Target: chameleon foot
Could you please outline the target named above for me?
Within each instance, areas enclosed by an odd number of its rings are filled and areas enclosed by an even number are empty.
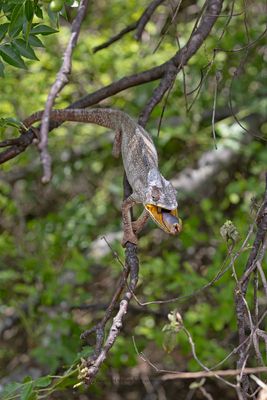
[[[126,233],[124,232],[123,238],[121,244],[122,242],[122,246],[125,247],[126,243],[129,242],[134,244],[137,245],[138,241],[137,236],[133,233]]]
[[[132,222],[132,227],[134,234],[136,234],[140,233],[143,227],[143,224],[141,224],[137,221],[133,221],[135,222]]]

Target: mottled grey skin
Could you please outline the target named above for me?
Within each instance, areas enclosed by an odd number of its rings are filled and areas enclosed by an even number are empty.
[[[131,197],[135,202],[145,204],[147,203],[156,205],[167,209],[172,210],[177,208],[176,193],[171,183],[164,178],[160,173],[158,169],[158,158],[156,149],[150,135],[128,115],[118,110],[108,109],[93,109],[89,110],[85,110],[87,122],[92,122],[101,126],[113,129],[116,133],[113,152],[117,157],[121,151],[125,171],[129,182],[133,191]],[[155,188],[157,193],[154,196]]]
[[[129,210],[135,203],[150,204],[169,210],[177,209],[176,192],[171,183],[164,178],[160,173],[158,169],[158,158],[156,149],[150,135],[127,114],[118,110],[99,108],[86,110],[76,109],[54,110],[51,112],[50,119],[58,121],[76,121],[96,124],[105,127],[112,129],[116,132],[113,150],[114,155],[118,156],[121,150],[125,172],[133,191],[132,195],[124,202],[122,207],[124,228],[124,236],[123,243],[130,241],[136,244],[136,238],[133,232],[129,214]],[[42,118],[42,112],[37,112],[23,122],[25,126],[29,126]],[[138,223],[135,228],[138,232]]]

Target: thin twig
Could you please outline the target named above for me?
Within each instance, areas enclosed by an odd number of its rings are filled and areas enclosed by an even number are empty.
[[[247,337],[246,330],[247,325],[245,316],[248,315],[250,319],[250,326],[252,323],[251,318],[247,303],[245,299],[250,277],[256,267],[259,255],[263,256],[261,250],[266,239],[267,231],[267,173],[266,176],[266,187],[263,204],[258,212],[256,220],[258,222],[256,235],[251,252],[245,267],[243,275],[237,282],[235,293],[235,299],[236,313],[238,326],[239,344],[244,344]],[[246,362],[251,341],[246,346],[242,345],[238,350],[237,368],[242,368]],[[245,376],[240,380],[241,386],[241,390],[244,400],[247,398],[249,386],[249,381],[247,376]],[[251,337],[257,354],[259,355],[257,349],[257,343]],[[253,329],[250,328],[252,333]]]
[[[184,379],[195,379],[212,377],[216,377],[216,375],[221,377],[228,376],[238,376],[242,371],[245,375],[255,373],[267,373],[267,367],[257,367],[253,368],[245,368],[243,371],[240,369],[233,369],[223,370],[209,371],[187,372],[177,372],[169,373],[165,375],[163,375],[161,379],[165,381],[167,380]],[[160,369],[158,372],[162,372]]]
[[[112,96],[128,88],[157,80],[165,76],[171,64],[176,67],[185,65],[200,47],[210,32],[220,12],[222,6],[223,0],[209,0],[207,9],[203,16],[197,29],[183,48],[179,51],[169,60],[160,65],[145,71],[129,76],[127,76],[113,83],[94,92],[71,104],[68,108],[86,108],[98,103],[102,100]],[[19,139],[22,140],[22,136],[27,137],[27,145],[24,139],[24,145],[20,147],[19,145],[13,146],[0,154],[0,164],[5,162],[10,159],[15,157],[27,148],[36,136],[32,131],[28,131],[22,134]],[[55,123],[51,120],[49,130],[53,129],[60,125],[60,123]],[[147,113],[146,118],[150,115],[151,110]],[[161,93],[163,97],[165,92]],[[160,101],[160,96],[157,100]],[[166,90],[168,88],[166,84]]]
[[[138,40],[140,40],[145,27],[147,23],[150,19],[157,7],[165,1],[166,0],[153,0],[148,6],[142,14],[140,18],[136,21],[129,25],[124,28],[118,33],[105,42],[93,48],[93,53],[95,53],[110,46],[112,44],[119,40],[126,34],[136,29],[137,27],[137,31],[134,37]]]
[[[162,99],[168,89],[172,86],[177,74],[188,61],[188,48],[186,44],[182,49],[178,51],[174,57],[167,62],[166,68],[160,83],[154,91],[151,97],[147,103],[139,119],[139,125],[145,126],[151,113],[155,107]],[[194,54],[199,49],[210,32],[217,18],[215,14],[219,14],[223,3],[221,0],[210,0],[205,3],[206,10],[203,13],[198,26],[196,22],[188,42],[194,43],[194,51],[192,47]]]
[[[83,379],[86,384],[90,384],[98,372],[100,367],[105,360],[108,353],[117,339],[123,326],[123,319],[128,310],[128,307],[138,282],[139,268],[139,260],[137,254],[137,246],[127,241],[125,252],[125,263],[124,274],[130,273],[130,280],[129,285],[126,286],[123,298],[120,302],[118,311],[114,318],[108,333],[106,341],[102,340],[97,350],[93,357],[89,357],[85,362],[84,374]],[[131,188],[124,173],[124,199],[128,197],[131,192]],[[118,297],[115,292],[112,301],[112,306],[109,306],[110,310],[108,313],[108,319],[111,315],[111,311],[113,311],[115,303],[114,298],[117,302]],[[124,275],[121,281],[126,282],[125,275]]]
[[[240,255],[246,248],[249,240],[253,232],[255,223],[252,223],[249,228],[248,233],[240,248],[231,259],[225,268],[225,265],[228,260],[228,257],[232,254],[228,248],[228,253],[219,270],[214,277],[208,283],[201,287],[188,294],[164,300],[157,300],[146,302],[140,302],[135,296],[135,299],[140,306],[146,306],[154,304],[164,304],[173,303],[178,301],[182,301],[186,299],[191,298],[197,296],[201,292],[209,288],[221,278],[228,270],[232,268],[232,264]]]
[[[167,28],[164,32],[153,51],[153,55],[157,51],[161,44],[168,32],[176,17],[179,11],[182,0],[178,0],[178,5],[177,3],[176,7],[175,11],[174,11],[170,22]]]
[[[215,77],[214,98],[212,112],[212,129],[214,144],[215,149],[217,150],[216,136],[215,127],[215,118],[216,112],[217,96],[218,84],[220,79],[219,74],[220,73],[216,71]]]
[[[153,14],[157,7],[162,4],[165,0],[153,0],[146,9],[140,18],[137,25],[137,30],[135,36],[135,37],[137,40],[141,40],[142,35],[145,28],[145,27]]]
[[[119,40],[126,34],[136,29],[137,25],[138,25],[138,21],[135,22],[129,25],[122,29],[119,33],[115,35],[105,42],[97,46],[92,49],[93,53],[97,53],[99,51],[108,47],[112,44]]]

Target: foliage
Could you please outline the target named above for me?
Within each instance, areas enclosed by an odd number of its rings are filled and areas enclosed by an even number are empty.
[[[233,304],[234,281],[231,268],[205,289],[238,252],[259,207],[264,189],[264,166],[267,162],[266,145],[255,136],[266,135],[266,98],[264,88],[267,73],[265,38],[260,36],[264,29],[263,0],[251,5],[246,15],[249,35],[244,24],[243,1],[236,1],[234,14],[227,29],[225,18],[219,18],[214,31],[178,77],[169,96],[158,136],[158,126],[163,104],[155,108],[148,127],[157,145],[162,173],[175,179],[179,171],[196,165],[201,154],[214,149],[211,124],[215,90],[217,94],[216,114],[227,112],[215,125],[217,148],[235,148],[243,136],[249,137],[247,144],[240,147],[238,160],[231,168],[220,171],[213,182],[207,182],[206,193],[180,194],[180,212],[185,228],[178,239],[165,236],[150,222],[140,240],[141,271],[137,295],[139,301],[153,303],[144,307],[133,304],[126,318],[124,330],[92,390],[92,398],[105,398],[111,391],[112,374],[137,380],[130,372],[141,362],[137,353],[143,351],[149,360],[160,367],[176,370],[198,370],[199,366],[193,357],[188,337],[175,320],[168,320],[171,311],[180,313],[185,327],[190,333],[195,343],[198,358],[210,368],[226,357],[236,345],[236,323]],[[122,192],[122,166],[111,154],[112,138],[103,128],[66,124],[51,133],[49,146],[53,159],[53,178],[48,188],[40,184],[41,170],[34,147],[4,165],[0,177],[0,232],[0,309],[3,321],[18,316],[18,320],[12,329],[7,329],[1,340],[0,366],[4,398],[36,399],[57,393],[58,399],[67,397],[79,380],[80,360],[90,349],[81,350],[80,333],[102,317],[121,271],[121,266],[105,244],[100,256],[95,251],[97,238],[120,230],[120,208]],[[16,2],[1,1],[0,50],[0,70],[2,77],[5,64],[5,79],[1,79],[0,123],[2,139],[15,138],[22,119],[44,106],[46,96],[59,68],[69,32],[63,10],[60,15],[50,12],[48,3],[28,0]],[[78,98],[120,78],[163,62],[177,51],[177,34],[182,45],[186,42],[194,22],[185,5],[175,27],[162,17],[168,13],[168,6],[161,6],[147,26],[143,42],[138,43],[130,33],[104,51],[94,54],[92,49],[114,34],[114,20],[118,31],[138,18],[143,10],[143,2],[114,0],[111,6],[104,2],[92,2],[74,57],[71,80],[57,100],[56,107],[65,107]],[[153,82],[121,93],[105,101],[105,105],[122,109],[136,118],[154,89]],[[237,120],[248,127],[245,118],[255,114],[265,122],[251,137],[239,126]],[[253,236],[235,262],[236,272],[241,274],[252,244]],[[120,243],[116,238],[111,247],[123,259]],[[243,51],[232,51],[246,46],[248,40],[256,43]],[[36,366],[37,376],[28,376],[31,365]],[[234,366],[233,356],[224,363],[224,368]],[[160,304],[155,301],[180,298],[172,303]],[[170,27],[163,36],[162,20]],[[75,392],[78,399],[84,388],[78,387]],[[234,238],[224,230],[230,225]],[[163,41],[152,56],[161,36]],[[23,371],[23,380],[18,372],[19,364]],[[231,101],[235,115],[227,107]],[[223,11],[229,13],[230,1]],[[222,49],[214,55],[214,47]],[[195,90],[201,80],[200,91]],[[222,37],[218,44],[218,31]],[[68,7],[74,2],[66,1]]]
[[[49,18],[49,23],[58,27],[58,14],[62,9],[63,5],[70,6],[74,4],[74,0],[63,1],[57,0],[57,3],[54,2],[48,6],[45,1],[41,2],[37,0],[2,0],[0,6],[0,10],[2,22],[0,26],[0,76],[4,77],[4,65],[5,63],[17,68],[27,68],[24,59],[38,60],[34,48],[45,47],[40,37],[56,33],[58,30],[51,26],[44,24],[43,21]]]

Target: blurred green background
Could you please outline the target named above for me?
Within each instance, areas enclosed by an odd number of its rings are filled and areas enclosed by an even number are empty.
[[[70,374],[50,395],[50,399],[163,399],[168,398],[187,399],[190,381],[162,382],[151,366],[140,359],[133,342],[133,336],[138,351],[143,351],[148,359],[159,368],[183,371],[193,371],[201,369],[192,356],[187,336],[182,331],[167,334],[162,328],[169,322],[168,313],[177,308],[194,340],[198,358],[210,368],[226,357],[237,344],[236,322],[233,293],[235,282],[230,269],[207,290],[197,291],[211,281],[229,260],[227,244],[220,235],[220,227],[229,219],[237,228],[241,241],[235,246],[236,250],[245,238],[264,194],[264,172],[267,162],[266,141],[254,136],[266,138],[267,128],[266,98],[267,58],[266,36],[258,39],[266,25],[265,2],[235,1],[233,18],[228,19],[232,2],[224,2],[222,14],[205,43],[179,75],[167,100],[155,108],[147,126],[158,148],[161,172],[177,186],[180,214],[185,226],[180,237],[169,237],[150,221],[139,240],[140,274],[136,295],[141,302],[163,300],[182,296],[177,302],[140,307],[134,300],[125,318],[123,330],[90,390],[81,387],[73,392],[72,386],[77,382],[77,374]],[[113,133],[92,125],[66,123],[49,134],[49,150],[53,160],[53,179],[47,187],[41,184],[42,172],[37,148],[33,145],[25,152],[2,166],[0,174],[0,334],[0,385],[15,384],[30,375],[34,380],[42,376],[61,375],[77,360],[82,349],[80,334],[100,319],[112,295],[121,267],[101,237],[105,236],[122,260],[124,256],[120,243],[122,187],[123,170],[121,161],[111,157]],[[89,10],[73,58],[73,67],[70,81],[56,101],[56,108],[66,107],[74,101],[120,78],[158,65],[169,59],[178,49],[177,37],[182,47],[189,37],[203,2],[183,1],[174,23],[170,23],[176,3],[167,2],[158,8],[147,25],[141,43],[134,40],[134,32],[128,34],[108,48],[94,54],[92,49],[137,19],[150,2],[113,0],[109,2],[101,0],[89,3]],[[21,120],[44,106],[48,92],[61,65],[63,52],[69,37],[69,23],[60,18],[59,33],[42,37],[45,47],[35,50],[39,61],[26,60],[27,70],[6,66],[5,77],[0,79],[0,117],[15,117]],[[101,106],[121,109],[137,119],[158,82],[129,89],[101,102]],[[199,170],[202,166],[211,166],[211,174],[199,185],[185,188],[181,178],[189,168]],[[249,253],[249,248],[238,257],[235,265],[238,273],[242,272]],[[220,382],[210,381],[206,385],[218,400],[221,388]],[[212,133],[212,112],[216,98],[216,151]],[[1,131],[1,140],[18,136],[17,130],[10,128]],[[235,355],[224,363],[221,368],[235,367]],[[235,392],[225,388],[224,399],[235,399]],[[164,103],[166,108],[158,131],[162,110]],[[253,46],[232,52],[254,41]],[[225,49],[214,56],[213,48]],[[233,106],[236,118],[232,115],[229,103]],[[238,123],[237,118],[250,133],[246,132]],[[220,157],[224,150],[229,158]],[[203,398],[197,391],[194,398]],[[261,307],[267,307],[263,297]]]

